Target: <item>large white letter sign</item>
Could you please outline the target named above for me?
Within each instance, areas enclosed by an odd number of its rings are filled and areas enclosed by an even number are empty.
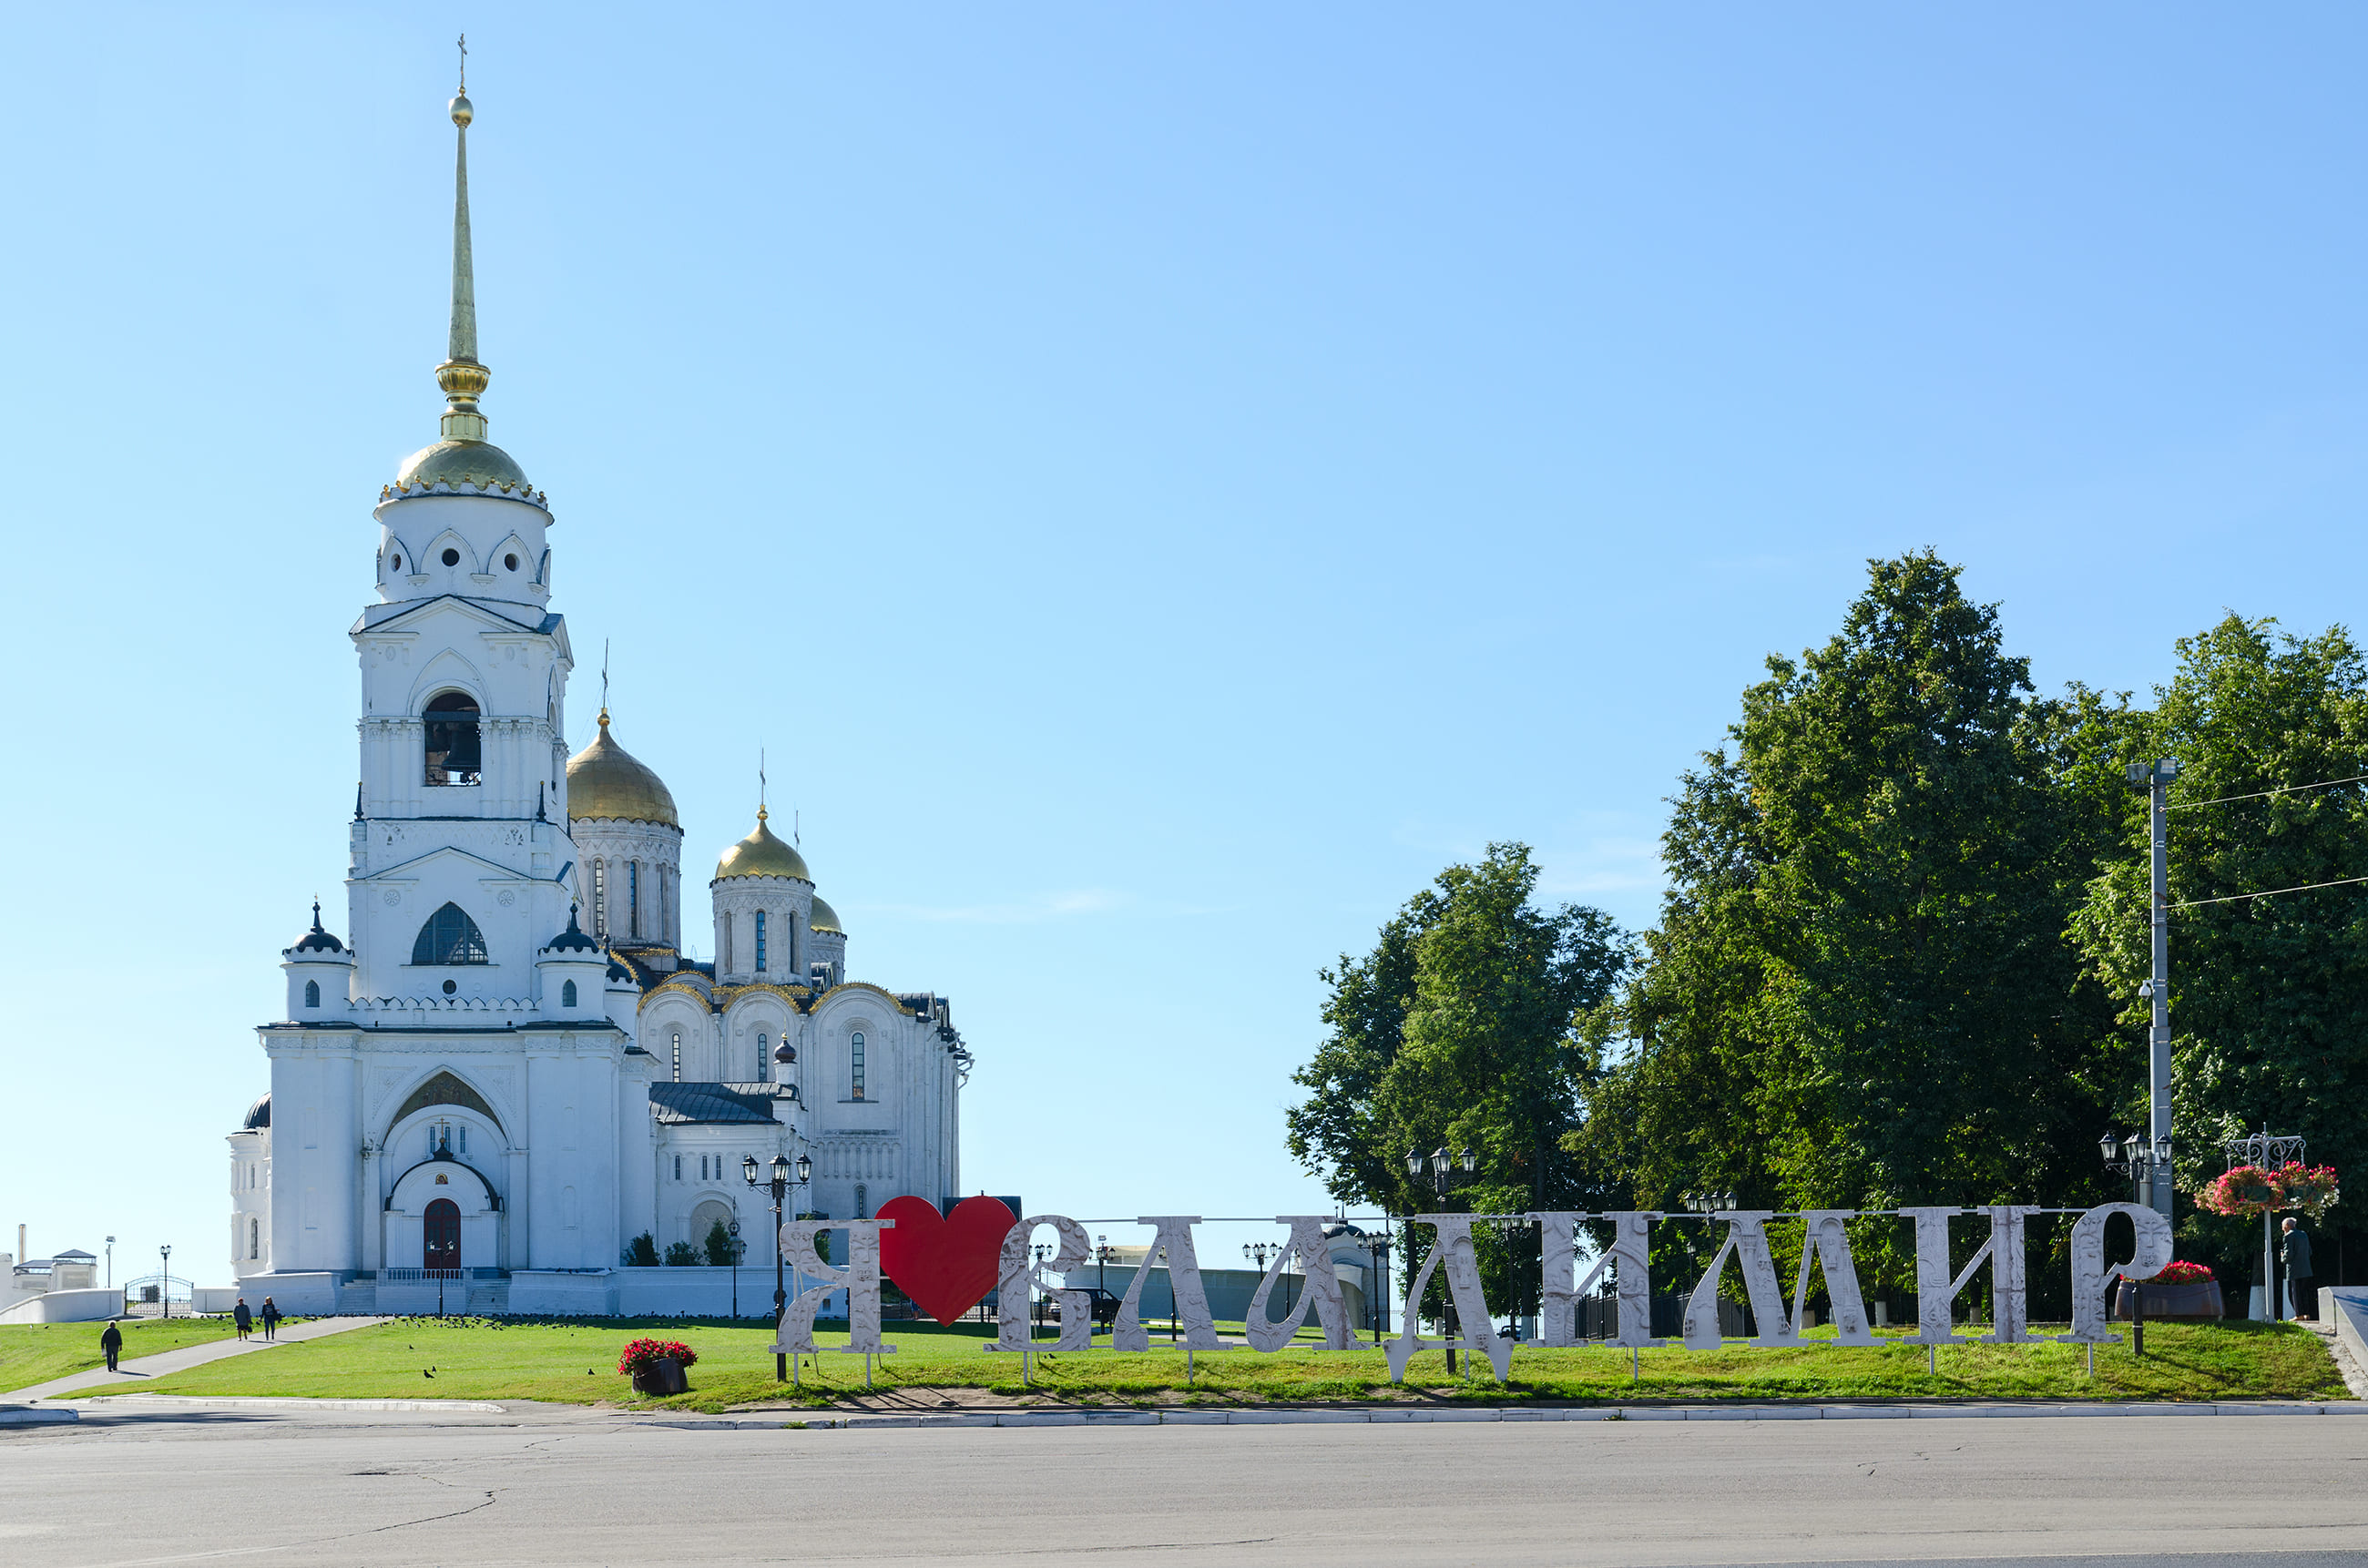
[[[1584,1279],[1576,1279],[1575,1224],[1594,1216],[1573,1212],[1531,1214],[1527,1217],[1540,1225],[1542,1243],[1543,1306],[1540,1345],[1565,1347],[1579,1345],[1577,1318],[1577,1301],[1594,1290],[1608,1266],[1617,1263],[1615,1276],[1619,1304],[1619,1333],[1607,1343],[1633,1348],[1656,1346],[1664,1343],[1650,1334],[1649,1224],[1663,1216],[1656,1211],[1616,1211],[1599,1216],[1615,1226],[1612,1245],[1597,1256]]]
[[[1508,1375],[1511,1344],[1493,1333],[1493,1322],[1480,1281],[1468,1214],[1410,1215],[1412,1222],[1431,1225],[1435,1232],[1435,1244],[1408,1284],[1403,1310],[1403,1331],[1385,1345],[1393,1381],[1402,1381],[1406,1363],[1418,1349],[1459,1346],[1487,1355],[1500,1382]],[[1463,1331],[1460,1338],[1426,1340],[1417,1334],[1423,1292],[1444,1258],[1449,1291]]]
[[[1933,1345],[1970,1342],[2021,1343],[2027,1338],[2027,1284],[2024,1263],[2024,1219],[2038,1210],[2028,1206],[1996,1205],[1973,1211],[1939,1206],[1897,1210],[1899,1216],[1912,1219],[1916,1226],[1919,1334],[1910,1342]],[[1952,1302],[1986,1259],[1991,1264],[1995,1324],[1991,1335],[1964,1337],[1953,1333]],[[1986,1212],[1991,1219],[1991,1233],[1961,1272],[1951,1275],[1948,1221],[1954,1215],[1971,1211]]]
[[[2172,1259],[2175,1243],[2169,1221],[2152,1208],[2120,1201],[2088,1210],[2075,1223],[2070,1233],[2073,1307],[2072,1332],[2057,1338],[2078,1343],[2120,1343],[2121,1336],[2108,1331],[2105,1292],[2115,1278],[2149,1279]],[[2104,1234],[2107,1220],[2115,1213],[2129,1215],[2135,1229],[2133,1257],[2127,1262],[2107,1268],[2104,1263]]]
[[[1198,1351],[1217,1351],[1228,1348],[1216,1335],[1190,1229],[1198,1221],[1198,1216],[1140,1216],[1137,1222],[1157,1227],[1157,1234],[1129,1285],[1113,1323],[1112,1350],[1142,1352],[1150,1349],[1149,1337],[1140,1319],[1140,1299],[1155,1258],[1165,1255],[1173,1312],[1183,1331],[1182,1348]]]
[[[848,1294],[849,1342],[838,1350],[850,1354],[890,1354],[897,1347],[880,1342],[880,1232],[894,1226],[894,1221],[789,1221],[780,1227],[780,1243],[787,1260],[799,1274],[823,1281],[785,1304],[778,1327],[774,1354],[817,1353],[813,1333],[815,1314],[834,1288],[843,1286]],[[845,1268],[835,1267],[820,1259],[814,1244],[815,1235],[834,1228],[848,1231],[848,1260]]]
[[[1313,1305],[1324,1331],[1324,1348],[1341,1351],[1351,1347],[1352,1331],[1348,1320],[1337,1275],[1323,1231],[1328,1216],[1279,1216],[1276,1222],[1291,1226],[1291,1237],[1269,1267],[1248,1305],[1245,1327],[1251,1348],[1261,1353],[1273,1353],[1292,1344]],[[1303,1262],[1304,1288],[1293,1311],[1281,1322],[1269,1320],[1267,1309],[1269,1297],[1290,1257],[1296,1253]]]
[[[1691,1349],[1717,1349],[1722,1342],[1716,1310],[1720,1280],[1727,1256],[1736,1256],[1741,1266],[1748,1297],[1759,1331],[1752,1342],[1763,1347],[1796,1346],[1802,1342],[1785,1308],[1763,1226],[1774,1211],[1738,1210],[1719,1215],[1727,1224],[1726,1238],[1688,1301],[1683,1322],[1683,1343]]]
[[[1792,1325],[1795,1339],[1802,1331],[1809,1275],[1813,1261],[1821,1262],[1832,1319],[1837,1328],[1836,1341],[1838,1345],[1869,1346],[1875,1343],[1867,1318],[1844,1223],[1856,1211],[1839,1210],[1807,1210],[1801,1214],[1805,1229],[1793,1306]]]
[[[1031,1287],[1042,1282],[1046,1272],[1055,1277],[1084,1266],[1090,1256],[1090,1240],[1079,1223],[1063,1215],[1040,1215],[1022,1220],[1008,1233],[1001,1250],[998,1291],[998,1338],[982,1347],[988,1351],[1083,1351],[1091,1349],[1092,1324],[1089,1292],[1082,1290],[1046,1289],[1058,1309],[1061,1333],[1050,1345],[1031,1344],[1028,1337],[1030,1326],[1028,1306]],[[1031,1257],[1030,1241],[1037,1226],[1052,1225],[1060,1241],[1057,1254],[1044,1270],[1039,1271]]]

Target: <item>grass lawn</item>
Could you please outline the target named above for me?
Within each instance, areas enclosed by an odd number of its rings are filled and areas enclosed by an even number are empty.
[[[2081,1346],[2048,1344],[1942,1347],[1930,1375],[1920,1346],[1764,1350],[1736,1342],[1719,1351],[1645,1350],[1636,1383],[1625,1350],[1516,1348],[1509,1384],[1495,1384],[1483,1359],[1469,1382],[1449,1381],[1440,1351],[1416,1357],[1404,1389],[1391,1386],[1380,1350],[1200,1353],[1188,1389],[1184,1353],[1036,1355],[1031,1386],[1022,1389],[1017,1356],[984,1353],[985,1327],[894,1323],[882,1335],[901,1350],[874,1363],[878,1389],[973,1389],[1004,1395],[1130,1403],[1465,1399],[1476,1401],[1757,1401],[1935,1397],[2184,1400],[2349,1397],[2322,1342],[2300,1327],[2234,1323],[2149,1325],[2146,1358],[2134,1358],[2127,1344],[2099,1347],[2092,1379]],[[158,1381],[146,1392],[195,1394],[521,1399],[719,1411],[744,1404],[801,1402],[773,1378],[770,1327],[686,1321],[407,1319],[192,1369]],[[644,1335],[684,1340],[699,1354],[689,1395],[639,1402],[614,1368],[625,1344]],[[819,1405],[863,1388],[862,1358],[827,1352],[803,1360],[803,1403]]]
[[[0,1324],[0,1393],[105,1365],[99,1340],[106,1324]],[[235,1331],[228,1318],[177,1318],[123,1321],[119,1324],[124,1335],[123,1359],[150,1355],[227,1337]]]

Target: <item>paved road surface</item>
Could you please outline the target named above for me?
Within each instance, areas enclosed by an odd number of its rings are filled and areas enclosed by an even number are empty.
[[[2368,1419],[2298,1415],[1818,1422],[825,1431],[684,1430],[596,1414],[524,1407],[498,1415],[190,1411],[95,1414],[76,1426],[0,1431],[0,1562],[76,1567],[210,1562],[422,1565],[764,1563],[1195,1564],[1716,1564],[2055,1560],[2086,1554],[2194,1568],[2368,1568]]]
[[[18,1390],[0,1392],[0,1402],[12,1403],[35,1400],[63,1392],[106,1385],[125,1384],[127,1392],[159,1376],[234,1356],[256,1353],[280,1343],[295,1343],[392,1320],[384,1317],[346,1316],[308,1320],[300,1324],[281,1324],[275,1340],[265,1340],[259,1326],[249,1340],[240,1341],[233,1336],[120,1362],[118,1371],[110,1373],[103,1367]],[[104,1324],[95,1322],[88,1325],[91,1343],[95,1346]]]

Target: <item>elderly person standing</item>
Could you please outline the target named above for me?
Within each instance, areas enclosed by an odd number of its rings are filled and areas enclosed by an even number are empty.
[[[2317,1316],[2311,1244],[2307,1233],[2301,1229],[2296,1219],[2290,1215],[2283,1221],[2281,1260],[2285,1268],[2289,1291],[2297,1321],[2317,1322]]]

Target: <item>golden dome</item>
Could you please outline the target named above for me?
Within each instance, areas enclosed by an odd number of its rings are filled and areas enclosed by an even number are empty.
[[[786,877],[812,882],[810,871],[796,848],[776,836],[766,824],[767,811],[760,805],[757,828],[747,836],[724,851],[715,871],[715,880],[741,877],[770,876]]]
[[[416,452],[402,464],[395,481],[396,489],[441,484],[524,492],[530,488],[519,466],[500,448],[481,440],[444,440]]]
[[[835,910],[818,895],[812,900],[810,929],[818,933],[846,935]]]
[[[592,744],[570,758],[566,767],[570,821],[597,818],[652,822],[679,828],[676,806],[668,790],[659,777],[620,746],[609,734],[609,717],[604,708],[598,717],[599,733]]]

